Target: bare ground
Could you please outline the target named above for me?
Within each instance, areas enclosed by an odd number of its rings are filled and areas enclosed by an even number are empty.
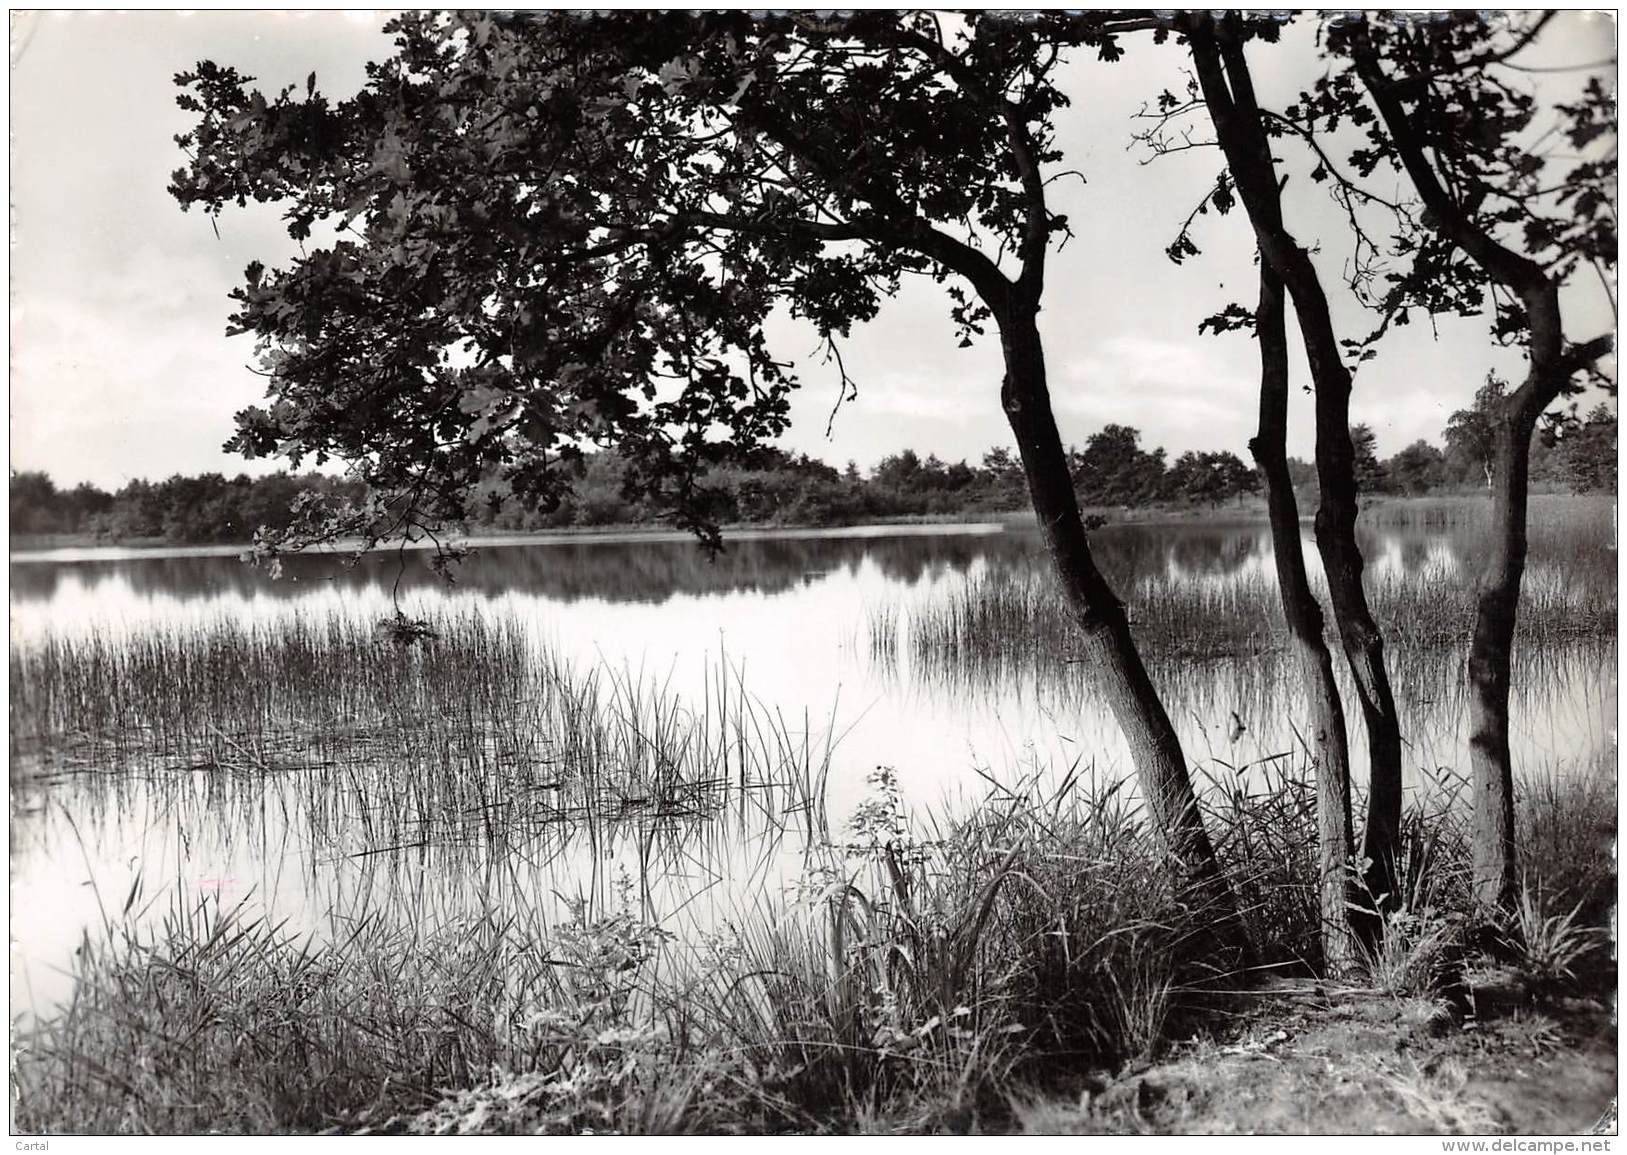
[[[1615,1010],[1602,999],[1570,998],[1498,1009],[1452,1006],[1442,1001],[1307,988],[1283,988],[1250,1000],[1222,1034],[1185,1041],[1154,1065],[1085,1080],[1075,1097],[1041,1099],[1015,1105],[1017,1128],[1028,1133],[1275,1134],[1614,1134],[1617,1058]]]

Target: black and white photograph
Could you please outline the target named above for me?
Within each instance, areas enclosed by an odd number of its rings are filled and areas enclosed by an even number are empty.
[[[1618,1132],[1618,14],[1615,10],[607,9],[9,11],[9,1131],[19,1152],[203,1136],[1094,1136],[1112,1149],[1283,1134],[1428,1151],[1610,1152]]]

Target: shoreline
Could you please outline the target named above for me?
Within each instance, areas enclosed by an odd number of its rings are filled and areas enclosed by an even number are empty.
[[[859,530],[950,527],[980,525],[1027,528],[1037,523],[1031,509],[977,510],[946,514],[915,514],[831,524],[799,522],[736,522],[719,527],[725,538],[830,534]],[[9,540],[12,560],[35,560],[35,555],[56,551],[110,549],[156,555],[171,550],[205,551],[221,555],[244,552],[254,544],[249,540],[231,542],[177,541],[151,537],[111,540],[87,533],[12,535]],[[448,535],[448,543],[473,545],[534,544],[561,541],[620,539],[679,540],[692,538],[694,534],[660,523],[638,522],[528,530],[478,532],[466,536]],[[1265,516],[1264,504],[1253,502],[1216,509],[1204,507],[1151,507],[1140,509],[1105,506],[1082,506],[1081,514],[1106,516],[1111,524],[1194,521],[1213,518],[1217,513],[1235,515],[1241,521],[1263,520]],[[349,547],[332,546],[325,552],[349,552]],[[412,543],[409,547],[429,548],[428,543]],[[395,546],[380,546],[380,553]]]
[[[901,520],[828,526],[745,524],[722,527],[725,546],[732,540],[793,539],[927,535],[933,533],[997,533],[1032,522],[1032,516],[1007,513],[941,520]],[[91,560],[180,557],[233,557],[247,552],[253,543],[180,543],[145,540],[129,543],[100,542],[89,535],[55,535],[49,543],[13,538],[9,559],[12,564],[55,563]],[[692,533],[653,523],[549,530],[448,536],[442,539],[448,547],[484,548],[584,544],[671,543],[697,540]],[[366,552],[380,554],[396,551],[426,552],[434,548],[434,541],[422,540],[382,544]],[[360,542],[343,542],[298,551],[305,556],[321,555],[342,556],[354,554]]]

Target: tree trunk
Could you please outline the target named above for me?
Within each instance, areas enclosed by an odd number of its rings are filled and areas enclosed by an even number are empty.
[[[1504,401],[1487,470],[1491,489],[1491,520],[1488,529],[1489,552],[1477,582],[1476,616],[1466,670],[1470,712],[1469,752],[1473,793],[1472,859],[1474,903],[1482,918],[1489,920],[1497,910],[1506,908],[1515,896],[1517,860],[1513,810],[1513,771],[1509,734],[1512,652],[1527,551],[1528,494],[1531,441],[1540,414],[1557,398],[1576,365],[1599,356],[1610,347],[1606,338],[1578,347],[1567,357],[1554,352],[1559,341],[1534,342],[1535,362],[1524,385]],[[1534,330],[1545,333],[1558,331],[1557,295],[1531,294],[1540,307],[1531,311]]]
[[[1324,634],[1323,612],[1309,584],[1301,543],[1298,507],[1285,452],[1289,379],[1282,282],[1262,260],[1260,301],[1255,320],[1262,363],[1258,433],[1248,446],[1264,477],[1276,572],[1289,638],[1305,688],[1311,719],[1311,752],[1316,766],[1319,844],[1319,906],[1325,974],[1340,975],[1352,969],[1355,955],[1350,923],[1349,863],[1352,848],[1349,756],[1342,704]]]
[[[1614,341],[1608,334],[1566,349],[1557,281],[1542,264],[1497,242],[1484,219],[1467,210],[1446,190],[1429,158],[1428,138],[1404,106],[1402,93],[1391,81],[1362,23],[1352,39],[1355,66],[1388,131],[1397,156],[1425,206],[1429,228],[1463,249],[1490,278],[1517,294],[1525,310],[1528,329],[1525,345],[1531,366],[1525,383],[1505,402],[1486,476],[1492,500],[1491,553],[1479,581],[1476,619],[1468,663],[1471,771],[1474,784],[1473,879],[1476,905],[1485,917],[1513,898],[1515,878],[1511,763],[1508,724],[1512,645],[1526,552],[1526,526],[1530,441],[1540,414],[1562,393],[1574,373],[1610,351]]]
[[[1369,805],[1363,852],[1369,863],[1363,884],[1374,901],[1394,896],[1402,795],[1399,721],[1384,661],[1382,637],[1368,607],[1362,583],[1364,561],[1354,534],[1358,509],[1353,447],[1349,426],[1350,375],[1332,326],[1328,303],[1311,258],[1283,225],[1280,188],[1240,40],[1228,17],[1218,28],[1211,16],[1194,16],[1187,30],[1203,95],[1237,190],[1254,230],[1263,260],[1281,279],[1294,304],[1315,387],[1316,459],[1321,499],[1315,522],[1317,543],[1342,644],[1358,694],[1369,741]]]
[[[1509,729],[1512,648],[1527,548],[1526,520],[1530,442],[1535,420],[1510,404],[1496,432],[1492,481],[1492,512],[1489,533],[1490,553],[1478,581],[1475,624],[1467,668],[1470,714],[1469,750],[1474,797],[1473,838],[1473,890],[1476,907],[1490,912],[1509,903],[1515,893],[1516,851],[1513,823],[1513,789]]]
[[[1016,306],[997,314],[1006,366],[1001,401],[1018,445],[1035,512],[1063,592],[1080,632],[1080,644],[1096,681],[1126,739],[1153,822],[1182,871],[1184,887],[1205,908],[1229,946],[1243,946],[1236,903],[1220,871],[1213,845],[1204,828],[1180,742],[1134,643],[1125,609],[1093,561],[1049,399],[1042,345],[1032,312]]]
[[[1335,359],[1336,371],[1325,368],[1316,380],[1316,455],[1321,500],[1315,520],[1316,537],[1340,638],[1361,708],[1369,746],[1369,797],[1363,844],[1365,900],[1377,909],[1396,905],[1402,798],[1400,721],[1384,661],[1382,635],[1370,611],[1363,584],[1364,559],[1354,533],[1359,510],[1349,427],[1350,378],[1338,356],[1324,299],[1320,300],[1320,324],[1306,325],[1306,309],[1296,307],[1303,329],[1325,329],[1321,350],[1311,353],[1314,374],[1317,360]],[[1307,351],[1314,343],[1307,331]]]

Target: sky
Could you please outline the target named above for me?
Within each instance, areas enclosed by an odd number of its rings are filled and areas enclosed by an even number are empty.
[[[45,469],[64,486],[86,481],[111,489],[131,480],[205,471],[262,473],[279,466],[222,453],[234,412],[264,396],[249,336],[224,337],[230,292],[252,259],[274,266],[295,253],[272,205],[227,211],[216,234],[205,215],[181,212],[164,188],[185,159],[171,138],[191,126],[174,103],[173,75],[206,58],[238,67],[270,92],[316,73],[322,90],[339,99],[362,84],[364,62],[388,53],[382,17],[372,13],[142,12],[11,14],[11,469]],[[1131,144],[1135,115],[1164,88],[1185,89],[1183,52],[1137,37],[1117,66],[1082,59],[1067,66],[1075,104],[1058,116],[1059,169],[1080,170],[1049,185],[1054,210],[1067,213],[1075,236],[1050,258],[1042,325],[1056,417],[1065,440],[1079,445],[1108,422],[1137,426],[1148,448],[1245,451],[1255,420],[1259,360],[1247,336],[1199,337],[1196,324],[1231,300],[1251,304],[1256,294],[1252,239],[1242,212],[1203,218],[1196,239],[1204,254],[1177,268],[1163,252],[1219,168],[1218,151],[1204,147],[1154,160]],[[800,364],[803,384],[783,446],[841,465],[851,459],[866,467],[907,447],[956,461],[1011,442],[998,401],[1001,364],[994,337],[958,349],[942,288],[914,280],[841,345],[844,362],[860,391],[825,432],[837,391],[836,368],[820,362],[814,332],[782,317],[770,329],[775,353]],[[1372,425],[1385,456],[1422,437],[1436,442],[1450,412],[1468,404],[1490,368],[1517,377],[1521,359],[1490,344],[1482,321],[1396,329],[1356,378],[1352,419]],[[1341,336],[1361,337],[1375,324],[1342,286],[1349,243],[1339,210],[1292,164],[1285,205],[1290,227],[1315,253]],[[1537,67],[1612,58],[1615,24],[1607,15],[1567,12],[1527,57]],[[1262,101],[1281,105],[1316,74],[1308,22],[1286,41],[1299,52],[1261,51],[1253,62]],[[1600,286],[1582,283],[1565,298],[1569,336],[1583,340],[1614,325]],[[1310,398],[1296,392],[1289,452],[1311,457]],[[1527,75],[1545,99],[1586,77],[1560,71]],[[1296,354],[1296,381],[1308,382],[1301,355]]]

